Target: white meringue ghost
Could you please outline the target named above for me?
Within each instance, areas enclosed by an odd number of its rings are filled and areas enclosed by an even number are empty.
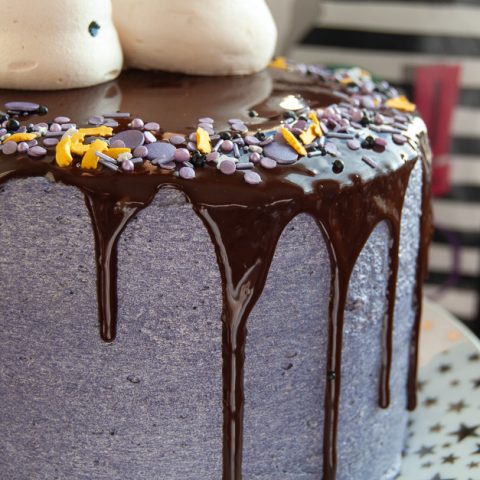
[[[1,23],[0,36],[0,87],[5,88],[44,90],[65,89],[90,86],[108,81],[118,76],[122,69],[123,55],[116,31],[112,21],[111,0],[43,0],[35,2],[31,0],[0,0]]]
[[[113,0],[115,21],[128,66],[144,69],[155,69],[202,75],[250,74],[261,70],[266,67],[273,55],[277,37],[277,30],[271,14],[264,0]]]

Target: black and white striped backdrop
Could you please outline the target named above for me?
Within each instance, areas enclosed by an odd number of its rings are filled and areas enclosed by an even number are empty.
[[[480,335],[480,310],[479,306],[480,288],[480,0],[391,1],[335,0],[322,2],[321,12],[315,24],[289,53],[293,59],[308,63],[340,64],[359,65],[401,87],[412,94],[416,68],[427,65],[450,64],[461,66],[458,100],[453,115],[450,161],[450,188],[448,193],[434,198],[435,232],[430,257],[430,271],[426,292],[468,324],[476,333]]]

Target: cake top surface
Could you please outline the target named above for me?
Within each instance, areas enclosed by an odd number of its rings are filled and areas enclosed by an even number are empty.
[[[242,77],[196,77],[174,74],[133,71],[124,72],[117,81],[87,89],[56,92],[36,92],[0,91],[0,101],[6,106],[0,136],[2,150],[0,168],[0,176],[21,176],[49,174],[59,181],[144,202],[146,192],[164,186],[179,187],[192,200],[201,204],[262,203],[301,197],[326,188],[334,189],[368,180],[395,170],[419,155],[419,136],[424,130],[424,124],[416,114],[415,106],[387,83],[374,81],[368,73],[358,68],[328,68],[291,64],[282,58],[274,61],[269,69],[254,75]]]

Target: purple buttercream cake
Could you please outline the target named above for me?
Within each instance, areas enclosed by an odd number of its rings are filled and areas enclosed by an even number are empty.
[[[415,406],[415,378],[422,282],[430,226],[428,145],[425,128],[412,103],[385,82],[375,83],[364,70],[291,65],[245,77],[211,78],[129,71],[110,84],[72,92],[0,92],[5,109],[2,120],[0,164],[0,399],[0,471],[4,480],[48,479],[277,480],[390,480],[399,472],[408,412]]]

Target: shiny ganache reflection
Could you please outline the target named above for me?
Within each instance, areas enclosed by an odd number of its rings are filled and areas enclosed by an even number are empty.
[[[149,204],[160,188],[175,188],[183,192],[205,225],[214,244],[221,274],[223,296],[222,333],[224,427],[223,432],[223,480],[240,480],[242,475],[243,379],[248,316],[262,293],[278,240],[285,226],[298,214],[307,213],[315,219],[326,241],[332,264],[331,294],[326,377],[323,467],[325,480],[335,480],[337,458],[336,451],[341,375],[343,322],[349,281],[355,263],[371,233],[384,220],[390,227],[393,241],[390,250],[391,272],[388,287],[388,305],[382,340],[379,405],[385,409],[389,404],[389,380],[392,357],[392,337],[401,212],[411,171],[417,162],[423,162],[423,209],[415,302],[417,317],[410,351],[409,408],[414,408],[419,321],[421,308],[421,283],[425,273],[427,248],[430,229],[428,144],[422,122],[417,117],[408,126],[409,143],[399,146],[387,134],[381,134],[388,146],[382,154],[375,154],[376,169],[362,161],[362,151],[353,151],[338,141],[338,155],[345,163],[344,171],[337,174],[332,171],[332,159],[327,156],[303,157],[296,163],[261,172],[263,182],[259,185],[247,185],[240,174],[223,175],[211,164],[196,170],[196,179],[187,181],[163,170],[152,171],[142,167],[130,175],[106,171],[85,172],[75,166],[67,168],[56,167],[52,148],[44,159],[36,160],[21,154],[0,157],[0,183],[12,178],[42,176],[76,187],[84,193],[94,232],[96,246],[98,303],[101,336],[106,342],[115,339],[117,307],[116,279],[118,239],[130,219]],[[275,70],[268,70],[248,77],[210,78],[128,71],[115,82],[89,89],[60,92],[0,92],[1,101],[27,100],[49,105],[49,117],[66,114],[80,125],[91,115],[117,111],[128,111],[149,121],[158,121],[161,125],[160,137],[175,133],[187,134],[194,131],[199,117],[214,117],[216,130],[226,129],[231,117],[243,120],[251,130],[278,128],[285,110],[324,107],[342,101],[339,85],[302,74]],[[126,129],[125,120],[117,129]]]

